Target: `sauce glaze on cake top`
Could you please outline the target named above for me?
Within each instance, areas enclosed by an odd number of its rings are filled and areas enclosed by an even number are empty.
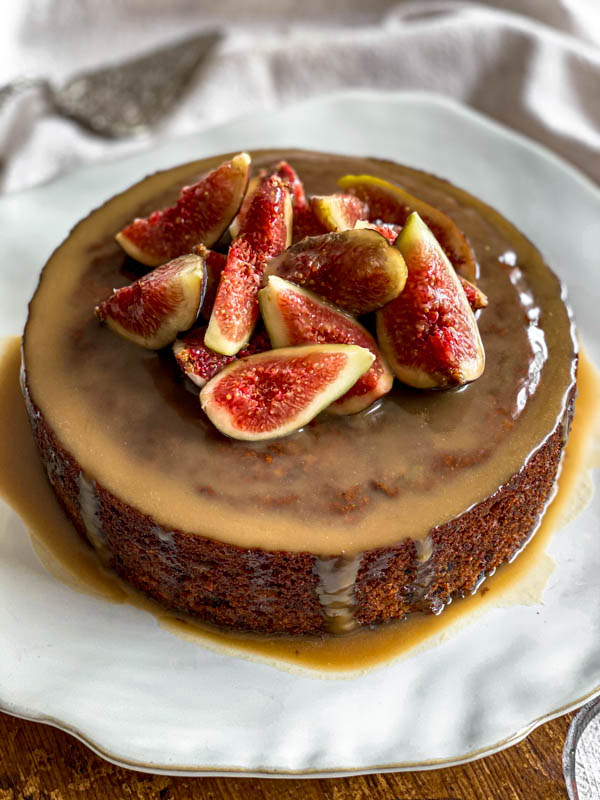
[[[171,203],[181,186],[218,165],[223,157],[198,162],[153,176],[112,200],[79,224],[47,264],[31,306],[24,347],[27,382],[33,400],[65,448],[76,458],[86,475],[168,530],[199,531],[205,536],[244,547],[320,554],[350,554],[395,544],[405,538],[426,539],[432,527],[447,522],[490,495],[517,472],[563,418],[567,396],[574,380],[574,341],[559,282],[547,268],[536,249],[504,219],[473,197],[430,175],[387,162],[299,152],[263,151],[252,155],[254,170],[285,158],[298,170],[309,194],[336,192],[336,179],[347,172],[372,174],[397,183],[450,215],[468,237],[481,268],[478,283],[490,300],[478,319],[486,354],[486,370],[479,380],[458,390],[421,392],[395,383],[391,393],[364,412],[344,418],[323,415],[290,437],[263,443],[240,442],[223,437],[202,414],[197,394],[180,376],[169,352],[149,353],[98,325],[94,305],[139,275],[114,241],[114,234],[134,217]]]

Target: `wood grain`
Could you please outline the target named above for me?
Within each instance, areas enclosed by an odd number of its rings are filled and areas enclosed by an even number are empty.
[[[463,766],[427,771],[335,779],[320,779],[176,778],[146,774],[116,767],[98,757],[76,739],[63,732],[42,724],[29,722],[0,713],[0,800],[187,800],[236,800],[250,798],[267,800],[568,800],[561,765],[563,744],[572,714],[565,715],[538,728],[524,741],[502,752]]]

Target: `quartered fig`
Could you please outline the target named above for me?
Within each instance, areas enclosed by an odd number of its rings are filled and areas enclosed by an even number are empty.
[[[293,219],[292,242],[296,242],[308,236],[314,236],[323,234],[328,230],[317,218],[306,195],[302,181],[294,169],[285,161],[280,161],[275,168],[275,172],[286,184],[291,194],[293,210]]]
[[[198,255],[189,254],[173,260],[154,270],[133,283],[115,291],[111,297],[97,306],[95,310],[97,317],[119,335],[149,349],[160,349],[173,341],[179,332],[189,329],[196,320],[205,289],[205,261]]]
[[[358,345],[371,351],[375,359],[369,370],[357,380],[351,389],[329,407],[330,412],[338,414],[352,414],[363,410],[391,389],[394,376],[381,355],[374,339],[368,331],[354,318],[308,290],[299,287],[276,276],[270,276],[266,287],[259,292],[261,312],[273,346],[277,348],[312,343],[337,343]]]
[[[466,279],[461,275],[458,276],[472,311],[487,307],[488,303],[488,298],[477,286]]]
[[[371,366],[375,356],[368,350],[354,345],[334,344],[317,344],[272,350],[239,360],[229,365],[207,383],[200,393],[201,406],[213,424],[223,433],[235,439],[256,440],[276,438],[291,433],[306,424],[348,390]]]
[[[390,223],[379,223],[379,224],[362,219],[358,219],[353,227],[356,229],[368,229],[375,230],[386,238],[390,244],[394,244],[403,226]]]
[[[416,212],[410,215],[395,244],[403,254],[408,270],[406,285],[401,295],[377,312],[377,336],[380,347],[397,377],[404,383],[419,388],[444,388],[464,384],[474,380],[482,374],[485,363],[484,352],[476,321],[458,277],[440,245]]]
[[[253,176],[249,181],[244,197],[239,210],[229,227],[229,233],[232,240],[236,238],[240,232],[242,224],[246,217],[253,199],[259,187],[267,178],[267,170],[261,169],[258,174]]]
[[[406,278],[406,266],[399,250],[389,244],[383,236],[373,230],[351,230],[307,238],[299,242],[268,262],[264,275],[276,275],[309,289],[352,314],[361,315],[381,307],[398,295],[403,289]]]
[[[259,186],[242,225],[240,234],[232,243],[228,253],[226,264],[222,272],[205,339],[206,345],[215,351],[224,355],[235,355],[249,340],[258,318],[258,292],[266,263],[269,258],[277,255],[289,245],[291,235],[292,213],[290,193],[279,177],[272,176]]]
[[[346,192],[352,193],[369,205],[369,221],[404,225],[409,215],[416,210],[431,230],[444,250],[455,269],[471,281],[476,280],[478,269],[474,254],[467,240],[453,220],[440,210],[420,199],[413,196],[401,188],[382,179],[367,175],[346,175],[338,180],[338,185]]]
[[[173,345],[173,353],[178,364],[186,376],[201,388],[228,364],[240,358],[269,350],[272,346],[268,334],[264,329],[254,333],[246,346],[240,350],[236,356],[227,356],[216,353],[206,346],[204,339],[206,334],[207,326],[202,326],[191,330],[181,337],[176,339]]]
[[[211,172],[198,182],[183,188],[175,205],[165,209],[154,211],[148,218],[137,218],[116,235],[117,241],[130,256],[147,266],[157,266],[180,255],[191,252],[195,245],[202,244],[208,247],[215,243],[226,230],[239,208],[248,184],[250,157],[247,153],[241,153]]]
[[[340,231],[353,229],[359,220],[367,220],[369,211],[367,205],[356,196],[338,193],[330,195],[316,195],[311,197],[310,204],[313,212],[319,221],[327,231]]]
[[[203,302],[200,311],[201,316],[208,320],[212,311],[221,275],[226,263],[227,258],[224,254],[217,251],[208,249],[203,245],[199,245],[194,247],[192,252],[202,257],[205,261],[206,273],[206,290]]]

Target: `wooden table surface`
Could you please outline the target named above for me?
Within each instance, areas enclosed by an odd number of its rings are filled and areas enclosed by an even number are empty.
[[[524,741],[501,752],[462,766],[428,771],[328,779],[174,778],[131,771],[116,767],[98,757],[76,739],[52,727],[0,714],[0,800],[171,800],[233,800],[251,798],[269,800],[569,800],[562,773],[562,751],[568,727],[573,714],[567,714],[538,728]]]

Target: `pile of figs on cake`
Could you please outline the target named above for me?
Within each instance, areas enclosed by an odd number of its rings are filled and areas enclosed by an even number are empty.
[[[484,372],[485,356],[474,312],[488,303],[484,294],[474,285],[476,262],[467,240],[450,217],[397,186],[369,175],[347,175],[339,178],[340,193],[308,197],[294,168],[284,161],[250,178],[251,158],[242,152],[192,185],[183,188],[175,205],[136,219],[116,235],[127,254],[152,270],[130,285],[119,289],[95,308],[98,319],[120,335],[147,349],[160,349],[169,346],[185,375],[200,387],[201,408],[221,432],[236,439],[255,440],[281,437],[303,426],[323,411],[341,416],[361,412],[391,390],[394,378],[417,389],[445,389],[472,382]]]

